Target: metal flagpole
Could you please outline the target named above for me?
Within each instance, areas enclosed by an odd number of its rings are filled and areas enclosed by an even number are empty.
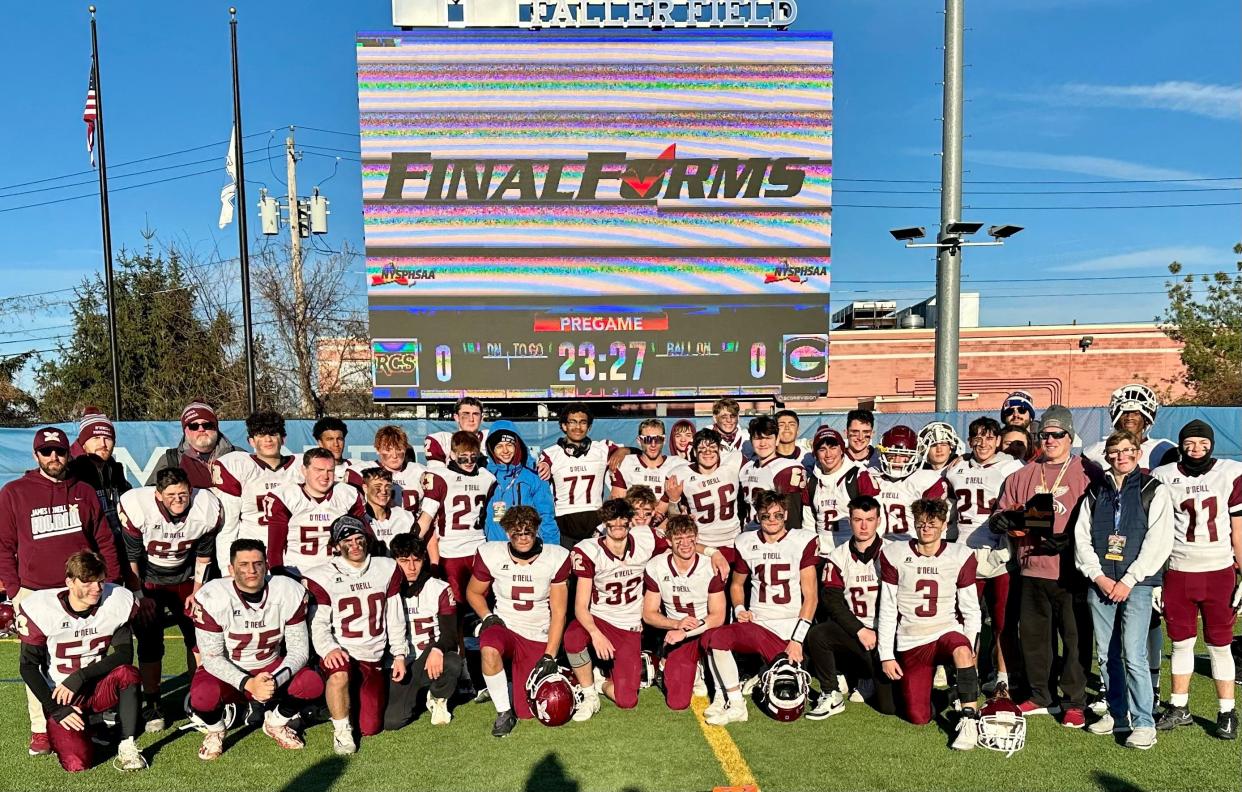
[[[949,224],[960,221],[962,182],[963,0],[946,0],[944,59],[941,204],[939,242],[951,236],[946,229]],[[961,259],[962,253],[959,246],[939,248],[937,255],[937,309],[935,335],[935,380],[937,413],[958,410],[958,377],[960,322],[959,312]]]
[[[243,140],[237,45],[237,29],[236,8],[230,7],[230,23],[232,67],[233,109],[236,146],[234,153],[236,172],[236,184],[239,249],[241,280],[244,342],[244,352],[247,368],[247,395],[248,411],[253,414],[257,409],[255,364],[253,353],[253,333],[252,328],[247,218],[248,207],[246,201],[243,149]]]
[[[95,133],[98,145],[98,169],[107,308],[113,395],[113,420],[122,420],[120,373],[116,317],[116,308],[106,166],[104,118],[95,15],[96,7],[89,5],[92,48],[92,79],[95,91]]]

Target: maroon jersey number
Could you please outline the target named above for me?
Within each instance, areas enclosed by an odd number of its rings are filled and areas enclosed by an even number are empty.
[[[694,510],[698,516],[698,523],[705,525],[713,523],[718,519],[722,521],[732,519],[736,513],[735,488],[733,484],[725,484],[715,490],[715,502],[711,502],[713,492],[699,492],[694,494],[692,501]],[[717,519],[717,509],[719,514]]]
[[[760,564],[755,567],[755,573],[759,582],[758,600],[762,602],[780,605],[790,603],[792,598],[791,591],[791,579],[784,574],[792,571],[792,566],[788,564]]]
[[[859,587],[851,587],[850,591],[851,597],[851,605],[854,615],[860,618],[864,618],[869,616],[869,604],[867,597],[867,592],[877,592],[880,586]]]
[[[938,590],[938,585],[937,581],[929,579],[924,579],[916,582],[915,589],[915,593],[921,593],[924,599],[924,603],[919,605],[914,612],[916,616],[923,617],[934,617],[937,612]]]
[[[1210,542],[1214,543],[1218,541],[1218,533],[1216,525],[1217,515],[1217,500],[1214,496],[1203,500],[1203,507],[1207,513],[1206,522]],[[1186,531],[1186,540],[1189,544],[1194,542],[1198,516],[1193,499],[1188,499],[1179,506],[1187,512],[1189,521]]]
[[[265,630],[258,633],[228,633],[227,637],[234,645],[231,653],[232,659],[236,661],[240,660],[243,652],[249,647],[252,641],[255,645],[255,661],[260,662],[269,660],[275,656],[282,642],[283,632],[277,628],[272,630]]]
[[[626,581],[613,581],[606,584],[603,588],[607,598],[601,600],[603,604],[615,606],[625,604],[630,604],[637,601],[642,583],[642,578],[636,577]]]
[[[341,636],[348,638],[375,637],[381,635],[383,631],[384,604],[387,596],[382,592],[373,592],[366,597],[365,601],[359,597],[348,597],[340,600],[338,607],[344,614],[341,620]],[[364,622],[365,634],[362,629],[357,629],[353,626],[360,621]]]

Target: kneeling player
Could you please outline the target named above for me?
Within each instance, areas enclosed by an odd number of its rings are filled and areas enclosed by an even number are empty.
[[[283,575],[269,578],[265,547],[260,540],[245,538],[234,541],[230,547],[229,577],[206,583],[189,601],[186,611],[195,624],[202,664],[193,675],[190,688],[190,707],[204,738],[198,753],[200,759],[213,760],[221,756],[226,727],[222,720],[225,705],[254,700],[267,707],[262,731],[284,749],[301,749],[305,744],[289,724],[304,705],[324,694],[322,677],[306,666],[310,645],[306,622],[306,592],[302,585]]]
[[[803,645],[818,602],[816,574],[818,539],[813,530],[791,530],[786,527],[786,496],[774,490],[761,490],[754,496],[753,513],[759,522],[760,530],[741,533],[734,541],[735,559],[729,591],[736,621],[712,631],[706,640],[717,685],[716,698],[704,713],[709,724],[720,725],[747,720],[747,709],[742,695],[734,652],[760,655],[766,664],[782,653],[795,663],[803,662]],[[750,608],[746,606],[746,581],[750,581]]]
[[[75,772],[89,769],[93,761],[90,715],[117,709],[122,737],[114,766],[123,771],[146,769],[147,763],[135,744],[139,728],[139,675],[133,664],[133,637],[129,623],[135,612],[135,599],[127,589],[104,582],[108,576],[104,560],[92,551],[78,551],[66,562],[66,588],[41,590],[26,597],[18,608],[17,626],[21,641],[20,675],[30,691],[38,698],[46,715],[51,746],[64,770]]]
[[[407,624],[400,589],[404,578],[391,558],[370,556],[369,537],[361,520],[345,514],[332,522],[329,547],[340,554],[325,564],[305,570],[305,583],[316,606],[311,627],[313,646],[320,659],[320,671],[326,679],[326,702],[334,729],[334,751],[341,756],[357,751],[350,722],[351,687],[357,690],[358,728],[363,736],[377,735],[383,727],[388,675],[395,682],[405,678],[405,657],[408,647]],[[382,661],[386,650],[392,654],[392,670],[386,674]]]
[[[412,649],[404,678],[389,683],[384,725],[385,730],[396,730],[412,721],[419,694],[424,690],[428,691],[427,705],[432,725],[443,725],[452,721],[447,701],[456,688],[463,666],[462,656],[458,654],[457,605],[448,583],[432,576],[426,545],[419,537],[409,534],[394,536],[388,549],[403,575],[401,589]]]
[[[598,511],[604,531],[602,536],[582,540],[572,549],[571,560],[575,575],[580,579],[575,598],[575,621],[570,624],[564,635],[565,650],[585,699],[572,716],[575,721],[586,721],[600,708],[600,691],[621,709],[636,707],[642,674],[641,640],[642,636],[642,593],[644,568],[654,556],[667,550],[667,544],[647,525],[631,527],[634,512],[628,502],[619,498],[606,501]],[[612,662],[611,672],[598,691],[593,684],[592,651],[598,660]]]
[[[643,622],[665,632],[660,653],[664,658],[663,680],[666,702],[671,710],[684,710],[689,706],[702,653],[701,644],[707,632],[723,624],[726,605],[723,580],[714,571],[710,558],[697,550],[698,531],[694,519],[687,515],[679,514],[670,518],[665,525],[666,537],[672,551],[651,559],[646,565],[644,577]]]
[[[955,666],[957,687],[963,712],[952,748],[968,751],[977,745],[979,684],[974,647],[981,624],[976,587],[976,555],[968,546],[942,541],[949,508],[943,500],[919,499],[912,506],[916,538],[905,542],[892,542],[882,547],[880,560],[881,580],[878,626],[878,649],[884,672],[890,679],[900,682],[909,721],[921,725],[932,721],[931,693],[935,666],[950,662]]]
[[[560,647],[568,601],[567,584],[570,570],[569,551],[562,547],[546,545],[538,538],[541,517],[533,507],[519,505],[509,508],[499,522],[509,538],[507,542],[486,542],[477,552],[467,595],[468,603],[482,621],[480,628],[481,661],[484,680],[497,712],[492,734],[498,737],[507,736],[516,725],[518,718],[530,719],[533,715],[523,687],[536,665],[553,673],[560,671],[555,659]],[[504,665],[510,660],[518,694],[512,702]],[[489,607],[487,599],[490,590],[495,599],[495,610]]]

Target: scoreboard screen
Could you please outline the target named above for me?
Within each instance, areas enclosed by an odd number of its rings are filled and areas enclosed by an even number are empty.
[[[507,400],[604,399],[660,400],[768,395],[790,400],[815,398],[827,389],[832,145],[832,41],[829,33],[762,30],[592,31],[421,31],[360,34],[357,42],[365,241],[375,400],[387,402],[443,401],[468,393]]]

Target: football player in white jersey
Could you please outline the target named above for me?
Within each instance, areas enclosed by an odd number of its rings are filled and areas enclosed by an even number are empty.
[[[851,527],[851,539],[831,550],[823,569],[820,595],[827,618],[811,627],[805,645],[805,651],[820,688],[820,694],[806,714],[810,720],[825,719],[842,711],[845,706],[844,692],[839,689],[838,666],[847,671],[847,677],[858,680],[857,690],[862,699],[871,698],[877,710],[890,715],[896,712],[892,683],[883,672],[877,651],[877,629],[880,582],[880,554],[884,541],[879,535],[880,505],[872,496],[859,496],[849,501],[847,510]]]
[[[140,610],[133,626],[138,640],[138,658],[145,700],[144,719],[148,732],[164,730],[165,720],[160,704],[160,686],[162,661],[165,651],[165,629],[173,623],[181,630],[187,653],[187,667],[196,667],[197,659],[194,626],[185,614],[187,599],[203,584],[207,570],[215,554],[215,545],[224,517],[220,502],[209,490],[191,489],[187,473],[182,468],[165,468],[156,473],[155,486],[133,489],[121,496],[118,512],[132,575],[142,586],[136,593]]]
[[[695,434],[691,448],[691,465],[670,475],[666,482],[665,494],[656,508],[657,514],[667,510],[670,503],[678,503],[682,511],[692,517],[698,526],[699,542],[707,547],[719,550],[731,566],[734,560],[733,541],[742,528],[737,511],[740,489],[738,467],[722,462],[721,435],[715,429],[703,429]]]
[[[940,472],[923,468],[917,435],[908,426],[898,425],[885,432],[878,447],[881,470],[867,469],[859,476],[858,493],[875,497],[882,506],[882,531],[886,539],[905,540],[910,538],[913,520],[910,511],[914,502],[924,497],[943,498],[948,492]]]
[[[942,472],[960,460],[959,454],[961,442],[955,430],[950,424],[940,421],[931,421],[918,432],[918,454],[923,460],[925,469]]]
[[[394,491],[391,472],[379,465],[362,470],[367,520],[376,542],[373,553],[377,555],[388,555],[387,549],[396,536],[414,531],[416,523],[416,516],[405,509],[393,507]]]
[[[626,491],[623,497],[633,510],[634,515],[630,523],[634,526],[651,526],[658,537],[664,538],[665,534],[663,521],[658,525],[653,525],[656,507],[660,500],[651,488],[641,484],[630,486]]]
[[[420,514],[418,518],[419,535],[426,541],[432,564],[438,564],[458,601],[463,601],[471,573],[473,558],[477,550],[485,541],[484,522],[482,510],[491,497],[496,485],[496,478],[488,471],[480,467],[481,451],[476,435],[463,431],[454,434],[450,442],[451,452],[447,462],[430,468],[424,473]]]
[[[851,537],[850,521],[846,506],[858,493],[859,468],[846,460],[845,442],[839,432],[829,426],[821,426],[816,432],[812,445],[814,464],[808,478],[808,494],[819,544],[818,551],[821,557],[826,557],[835,547],[847,543]]]
[[[657,498],[662,496],[665,481],[680,468],[686,466],[686,462],[678,457],[665,455],[663,451],[666,434],[664,422],[658,419],[646,419],[639,424],[637,441],[640,454],[628,454],[610,476],[612,498],[624,498],[628,489],[636,485],[644,485],[652,489]]]
[[[1141,440],[1139,468],[1146,473],[1166,464],[1176,462],[1178,458],[1178,446],[1168,439],[1148,437],[1147,433],[1154,423],[1160,406],[1154,391],[1141,383],[1131,383],[1115,390],[1111,395],[1108,407],[1110,420],[1114,429],[1129,431]],[[1109,464],[1105,457],[1105,440],[1102,439],[1085,450],[1082,455],[1098,464],[1106,470]]]
[[[550,480],[555,502],[556,519],[560,529],[562,546],[571,549],[577,542],[594,535],[599,521],[597,511],[602,502],[609,471],[609,458],[616,446],[607,440],[592,440],[588,434],[594,420],[585,404],[571,403],[561,410],[559,422],[563,436],[542,452],[538,467],[540,475]]]
[[[754,457],[743,464],[739,472],[742,518],[744,526],[757,527],[757,521],[750,511],[750,505],[758,492],[773,490],[785,495],[789,529],[809,528],[813,523],[807,487],[807,474],[800,461],[781,457],[776,450],[779,428],[775,419],[770,416],[759,416],[749,421],[748,432]]]
[[[290,577],[268,576],[265,547],[260,540],[238,539],[230,547],[229,577],[210,581],[192,596],[186,611],[195,624],[202,663],[190,681],[190,706],[196,726],[205,734],[197,756],[207,762],[221,756],[226,727],[222,717],[226,704],[241,705],[249,699],[265,706],[263,732],[285,750],[303,749],[304,741],[289,724],[305,705],[323,695],[324,685],[319,673],[305,666],[310,655],[305,588]]]
[[[735,540],[735,560],[729,590],[735,621],[712,631],[706,641],[717,686],[717,697],[704,713],[707,723],[715,725],[746,721],[748,716],[740,684],[734,653],[759,654],[766,664],[782,654],[795,664],[803,661],[803,647],[818,601],[816,576],[817,538],[810,530],[790,530],[787,525],[786,495],[772,490],[762,490],[755,497],[752,505],[760,526],[759,530],[743,532]],[[746,598],[749,579],[749,606]]]
[[[703,652],[702,643],[707,633],[724,623],[727,608],[723,580],[712,568],[711,558],[698,551],[698,527],[689,515],[678,514],[666,521],[666,538],[671,551],[654,557],[647,564],[644,571],[642,617],[645,624],[664,632],[660,653],[664,660],[663,676],[666,705],[673,710],[683,710],[689,707]]]
[[[1171,662],[1172,684],[1171,705],[1156,722],[1157,731],[1193,724],[1188,707],[1189,687],[1195,664],[1194,649],[1200,617],[1218,699],[1216,737],[1235,740],[1238,726],[1234,687],[1236,665],[1230,647],[1242,598],[1242,585],[1237,584],[1235,571],[1242,563],[1242,463],[1213,457],[1214,430],[1202,420],[1187,423],[1179,434],[1182,461],[1159,467],[1151,475],[1169,487],[1174,505],[1174,545],[1163,584],[1163,611],[1172,648]]]
[[[539,538],[540,514],[531,506],[517,505],[508,509],[499,522],[510,539],[506,542],[487,542],[478,550],[467,594],[468,603],[481,620],[479,632],[483,678],[497,712],[492,734],[497,737],[507,736],[519,720],[534,717],[522,688],[535,667],[554,673],[560,672],[556,660],[565,626],[568,599],[567,584],[570,574],[569,551],[563,547],[545,545]],[[505,661],[511,661],[516,695],[511,700]],[[488,593],[494,596],[495,610],[488,603]]]
[[[466,396],[457,401],[454,410],[454,416],[457,426],[457,431],[443,431],[430,434],[424,439],[424,452],[429,467],[445,464],[451,459],[453,438],[456,432],[465,432],[474,436],[481,447],[485,444],[488,432],[481,428],[483,413],[482,402],[477,398]],[[486,457],[479,464],[486,465]]]
[[[365,464],[345,457],[348,428],[345,422],[339,418],[328,416],[316,421],[312,429],[312,436],[319,447],[329,451],[333,456],[336,465],[335,480],[339,483],[348,484],[362,491],[363,485],[361,472]]]
[[[407,533],[393,537],[389,552],[402,573],[401,595],[409,630],[410,647],[407,656],[407,671],[403,679],[390,681],[384,720],[384,730],[397,730],[412,721],[420,692],[428,690],[427,707],[432,725],[446,725],[452,720],[447,701],[455,690],[463,668],[463,660],[458,651],[458,604],[447,582],[433,577],[425,543],[417,535]]]
[[[357,691],[356,712],[359,730],[363,736],[372,736],[382,731],[389,679],[399,683],[406,675],[405,657],[408,650],[408,628],[404,602],[399,593],[405,577],[391,558],[370,556],[370,538],[362,520],[345,514],[331,524],[331,547],[340,555],[306,571],[305,582],[315,607],[311,627],[312,644],[319,658],[319,671],[326,679],[326,702],[334,732],[333,748],[337,755],[351,755],[358,749],[351,729],[351,688]],[[391,657],[391,670],[386,670],[383,661],[386,655]]]
[[[302,483],[285,485],[268,493],[265,503],[267,518],[267,548],[268,562],[273,572],[299,577],[313,567],[329,562],[330,529],[335,519],[346,514],[362,520],[365,516],[365,508],[358,490],[348,485],[335,483],[334,460],[329,452],[321,448],[312,448],[303,453]]]
[[[266,494],[281,485],[299,483],[302,472],[295,456],[281,454],[286,435],[284,418],[274,411],[259,411],[246,418],[248,438],[254,453],[238,451],[230,452],[211,462],[211,473],[215,493],[225,509],[225,520],[216,544],[217,565],[222,572],[227,569],[230,562],[227,551],[236,538],[248,538],[267,542],[267,521],[264,503]]]
[[[977,565],[977,591],[981,604],[986,603],[991,618],[993,645],[991,650],[996,683],[1009,683],[1006,657],[1017,657],[1016,631],[1007,618],[1010,579],[1007,567],[1011,555],[1006,535],[989,530],[987,522],[997,502],[1004,479],[1024,466],[1010,455],[999,453],[1001,425],[992,417],[981,417],[971,422],[967,431],[971,453],[949,466],[944,475],[956,518],[956,542],[975,550]]]
[[[916,536],[912,540],[887,543],[880,552],[881,582],[877,633],[878,649],[885,675],[900,683],[908,720],[917,725],[929,723],[934,716],[931,699],[935,665],[952,662],[956,670],[956,685],[962,711],[952,748],[967,751],[977,746],[979,682],[974,651],[981,621],[975,582],[976,555],[964,545],[942,540],[948,519],[948,502],[931,498],[917,500],[912,507]]]
[[[122,740],[118,746],[115,766],[122,771],[143,770],[148,764],[137,747],[136,738],[140,730],[139,674],[132,664],[133,638],[130,623],[136,612],[134,596],[123,587],[107,583],[107,569],[102,557],[87,549],[73,554],[66,563],[65,588],[40,590],[25,597],[19,605],[16,626],[21,641],[20,676],[44,708],[51,746],[64,770],[77,772],[89,769],[93,761],[91,714],[117,710]],[[17,769],[11,769],[10,779],[16,781]]]
[[[564,647],[575,676],[584,693],[584,699],[573,715],[574,721],[586,721],[599,710],[601,692],[623,710],[636,707],[642,674],[642,602],[643,574],[648,560],[668,550],[668,545],[648,526],[632,526],[633,510],[625,500],[616,497],[605,502],[598,511],[603,529],[602,535],[580,541],[571,552],[572,571],[580,579],[575,598],[575,618],[565,630]],[[612,672],[597,691],[593,683],[592,653],[600,661],[612,661]]]
[[[395,425],[386,425],[377,430],[374,440],[374,445],[380,465],[391,473],[394,489],[393,503],[396,507],[404,509],[416,516],[419,511],[419,501],[422,489],[422,477],[426,468],[416,461],[413,449],[409,446],[408,437],[404,430]]]
[[[846,418],[847,460],[861,469],[880,469],[880,452],[872,443],[874,432],[875,419],[872,411],[863,409],[855,409],[848,412]]]
[[[740,405],[736,400],[730,397],[725,397],[716,401],[712,407],[713,423],[710,428],[719,433],[722,461],[730,461],[735,453],[739,455],[737,460],[732,463],[739,467],[743,460],[740,455],[745,439],[744,434],[739,428]]]

